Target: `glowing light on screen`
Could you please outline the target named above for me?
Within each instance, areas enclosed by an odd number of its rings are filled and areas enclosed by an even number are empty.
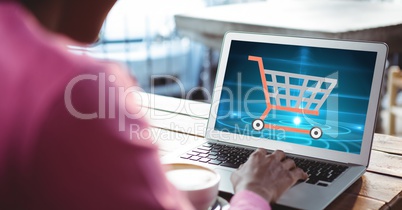
[[[295,117],[293,120],[293,121],[295,125],[299,125],[301,122],[301,121],[300,117]]]

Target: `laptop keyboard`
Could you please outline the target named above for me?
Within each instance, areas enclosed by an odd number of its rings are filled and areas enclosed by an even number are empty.
[[[255,149],[251,149],[216,143],[208,142],[182,155],[181,154],[181,158],[199,162],[203,163],[207,163],[213,165],[218,165],[233,168],[238,168],[242,164],[246,162],[249,156]],[[347,166],[330,163],[322,162],[296,157],[287,157],[293,159],[297,166],[299,167],[307,173],[310,177],[304,182],[311,184],[316,184],[320,186],[327,186],[337,178],[341,174],[348,168]]]

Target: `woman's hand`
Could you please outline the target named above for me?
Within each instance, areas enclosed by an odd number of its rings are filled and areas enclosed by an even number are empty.
[[[287,159],[284,152],[278,150],[268,156],[266,149],[258,149],[252,153],[246,163],[240,166],[238,170],[233,173],[231,177],[235,192],[239,192],[243,190],[249,190],[258,194],[264,198],[270,203],[276,202],[282,194],[292,186],[299,180],[307,179],[308,175],[301,169],[296,166],[293,160]]]

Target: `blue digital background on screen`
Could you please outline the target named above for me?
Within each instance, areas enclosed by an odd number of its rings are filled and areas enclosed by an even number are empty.
[[[226,69],[218,111],[215,129],[228,132],[250,136],[260,137],[275,141],[280,141],[350,153],[360,154],[365,123],[377,53],[373,52],[297,46],[237,41],[232,41]],[[318,115],[275,109],[270,110],[263,121],[266,127],[261,130],[253,129],[252,124],[254,120],[259,119],[267,108],[258,62],[249,60],[249,56],[261,57],[264,69],[301,75],[307,75],[322,78],[331,78],[337,81],[336,85],[318,111]],[[296,132],[279,128],[274,126],[288,127],[308,131],[314,127],[319,127],[323,135],[315,139],[307,133]],[[276,94],[288,94],[298,96],[289,90],[277,88]],[[289,84],[300,83],[304,80],[287,79]],[[276,82],[285,82],[283,78],[278,76]],[[265,80],[272,80],[268,74]],[[275,99],[271,98],[271,104],[275,103]],[[274,98],[274,93],[269,96]],[[308,98],[309,96],[301,95]]]

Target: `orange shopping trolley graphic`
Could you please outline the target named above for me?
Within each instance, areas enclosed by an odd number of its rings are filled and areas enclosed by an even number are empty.
[[[248,60],[257,62],[261,78],[266,105],[266,109],[265,110],[258,119],[253,120],[252,124],[253,130],[260,131],[263,129],[273,129],[277,130],[282,129],[286,131],[308,134],[314,139],[319,139],[323,133],[320,127],[314,126],[310,129],[303,129],[294,127],[277,125],[269,125],[264,122],[271,110],[279,110],[293,113],[297,113],[309,115],[319,115],[319,110],[326,100],[336,85],[337,79],[298,74],[279,71],[266,69],[264,67],[262,57],[254,56],[249,56]],[[290,80],[296,80],[300,82],[297,84],[292,84]],[[291,94],[292,91],[297,93],[295,94]],[[269,75],[269,79],[267,81],[267,75]]]

